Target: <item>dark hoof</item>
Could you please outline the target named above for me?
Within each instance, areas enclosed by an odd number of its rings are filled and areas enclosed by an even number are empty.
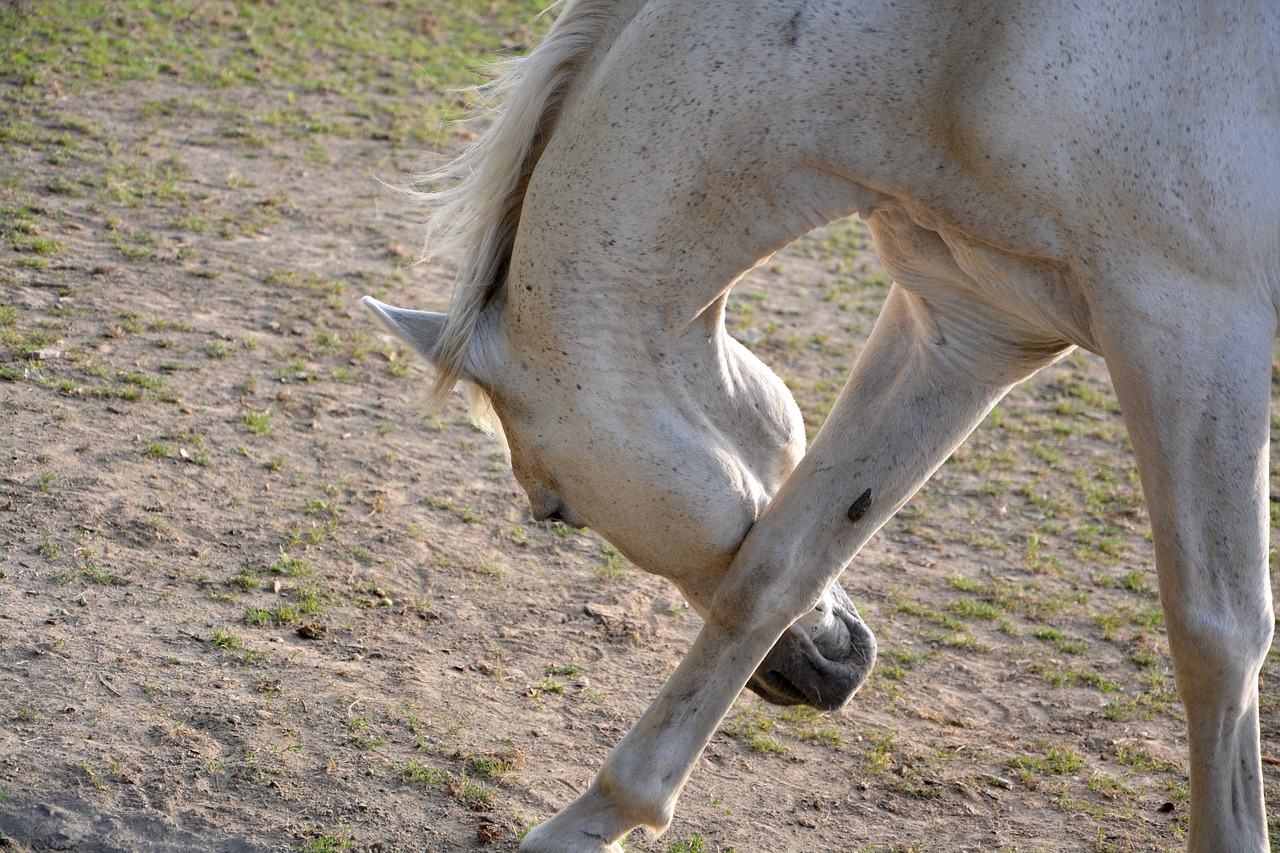
[[[746,685],[765,700],[778,705],[806,704],[823,711],[837,710],[845,706],[870,674],[876,658],[877,644],[873,634],[862,620],[852,602],[838,584],[833,584],[810,616],[795,623],[783,634]]]

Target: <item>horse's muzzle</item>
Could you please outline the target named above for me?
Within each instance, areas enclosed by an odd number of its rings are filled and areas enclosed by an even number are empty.
[[[779,639],[748,682],[747,687],[770,703],[781,705],[806,704],[823,711],[836,710],[845,706],[871,673],[877,653],[877,643],[871,631],[862,620],[852,602],[838,584],[832,585],[812,613],[793,624]]]

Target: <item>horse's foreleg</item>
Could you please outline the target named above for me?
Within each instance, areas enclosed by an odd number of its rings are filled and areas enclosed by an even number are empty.
[[[645,714],[611,754],[587,792],[527,836],[521,850],[553,853],[596,853],[619,850],[616,843],[636,826],[665,830],[692,767],[745,683],[783,631],[812,607],[866,540],[906,501],[1013,384],[1065,352],[1064,346],[1032,348],[1007,343],[1011,328],[987,326],[960,305],[945,311],[895,286],[846,387],[813,446],[752,529],[717,590],[704,627],[686,657]]]
[[[1189,737],[1191,808],[1188,847],[1190,851],[1266,851],[1268,846],[1259,750],[1258,675],[1271,641],[1273,624],[1268,566],[1268,461],[1271,358],[1276,316],[1270,303],[1240,304],[1239,295],[1206,288],[1170,288],[1146,305],[1124,305],[1114,316],[1140,320],[1104,330],[1102,344],[1136,453],[1153,526],[1157,571],[1177,684],[1185,706]]]

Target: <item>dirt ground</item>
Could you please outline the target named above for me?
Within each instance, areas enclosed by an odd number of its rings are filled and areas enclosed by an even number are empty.
[[[629,565],[595,536],[535,522],[493,439],[472,427],[460,398],[436,414],[422,409],[427,370],[367,317],[357,301],[365,292],[403,306],[443,309],[455,259],[413,266],[421,237],[417,217],[377,179],[398,180],[428,156],[414,139],[297,129],[307,115],[343,116],[347,127],[362,125],[332,93],[242,86],[210,89],[164,79],[63,93],[50,84],[0,150],[0,640],[0,849],[23,851],[514,851],[523,832],[571,800],[654,695],[698,631],[699,621],[673,587]],[[1123,428],[1100,361],[1076,355],[1014,393],[848,570],[843,583],[882,642],[879,670],[846,712],[825,717],[740,698],[699,764],[666,836],[632,836],[630,851],[1089,851],[1179,849],[1187,815],[1185,739],[1158,608],[1148,527]],[[856,356],[887,285],[860,224],[845,222],[802,240],[737,286],[729,326],[789,382],[815,429]],[[1277,667],[1273,656],[1263,679],[1263,746],[1271,812],[1280,816]]]

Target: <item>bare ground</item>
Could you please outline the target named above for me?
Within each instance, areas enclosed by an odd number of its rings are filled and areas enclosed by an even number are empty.
[[[419,230],[375,177],[398,179],[422,155],[370,136],[301,136],[265,118],[282,93],[257,89],[203,90],[161,83],[47,97],[29,142],[3,148],[5,232],[55,241],[10,240],[0,251],[5,341],[0,421],[0,848],[18,850],[515,850],[520,833],[570,800],[660,687],[699,628],[677,590],[625,563],[594,537],[534,523],[494,441],[471,426],[460,401],[433,415],[420,408],[426,372],[358,308],[363,292],[416,308],[445,306],[451,262],[411,267]],[[1081,355],[1016,391],[922,493],[866,549],[843,579],[885,650],[878,672],[847,712],[826,717],[781,711],[743,695],[699,764],[668,835],[630,840],[635,851],[1040,850],[1166,850],[1179,848],[1186,818],[1185,741],[1158,608],[1148,528],[1121,424],[1100,362]],[[815,427],[856,355],[886,286],[860,226],[850,222],[805,239],[737,287],[730,325],[790,382]],[[1263,745],[1273,814],[1279,810],[1275,660],[1263,680]],[[301,109],[335,110],[323,92],[301,96]]]

